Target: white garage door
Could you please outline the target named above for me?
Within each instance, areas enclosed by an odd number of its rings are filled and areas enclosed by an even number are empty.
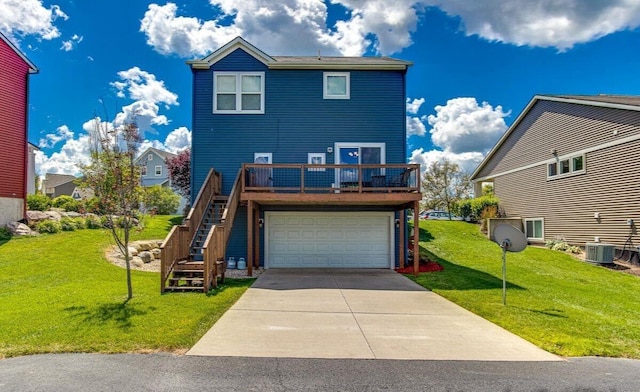
[[[394,232],[392,229],[393,213],[379,212],[265,212],[265,251],[267,268],[390,268],[394,257],[392,244]]]

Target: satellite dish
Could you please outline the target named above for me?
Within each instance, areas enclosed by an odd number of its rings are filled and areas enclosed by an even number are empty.
[[[495,228],[494,232],[494,236],[495,242],[499,245],[505,250],[511,252],[519,252],[525,249],[527,245],[527,240],[525,234],[519,230],[515,227],[507,224],[500,224]]]
[[[525,249],[527,245],[527,240],[525,234],[513,226],[506,224],[499,224],[494,231],[494,240],[502,249],[502,259],[503,265],[502,269],[503,281],[503,305],[506,305],[506,252],[519,252]]]

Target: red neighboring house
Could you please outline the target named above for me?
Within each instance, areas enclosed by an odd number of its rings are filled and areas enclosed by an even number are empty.
[[[28,110],[28,91],[29,75],[39,71],[34,64],[6,37],[0,32],[0,176],[0,226],[12,221],[18,221],[25,217],[26,207],[28,156],[27,128]]]

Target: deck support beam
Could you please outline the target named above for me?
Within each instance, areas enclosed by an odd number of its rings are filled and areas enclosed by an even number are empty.
[[[399,213],[399,219],[400,223],[399,228],[399,267],[404,269],[405,263],[405,252],[406,248],[405,237],[405,232],[407,228],[405,215],[405,211],[403,208]]]
[[[253,254],[254,248],[254,201],[248,201],[247,208],[247,275],[251,277],[253,272],[254,256]]]

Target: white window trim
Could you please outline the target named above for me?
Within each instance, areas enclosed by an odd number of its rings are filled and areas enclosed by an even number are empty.
[[[322,164],[322,165],[326,164],[326,154],[324,153],[308,153],[308,164]],[[311,172],[324,172],[327,170],[324,168],[308,168],[307,170]],[[312,161],[316,159],[319,158],[320,162],[321,163],[315,163]]]
[[[340,148],[350,148],[373,147],[379,147],[381,150],[380,164],[386,164],[386,143],[367,143],[345,142],[336,142],[334,145],[334,164],[341,164],[340,157]],[[340,168],[335,171],[335,184],[340,184],[340,179],[341,177],[340,172]],[[380,174],[384,174],[384,169],[382,169]]]
[[[323,72],[323,99],[350,99],[350,72]],[[346,76],[346,95],[329,95],[327,92],[327,81],[329,76]]]
[[[151,153],[149,153],[147,157],[148,162],[149,161],[153,160],[153,154]]]
[[[264,114],[265,102],[265,72],[234,72],[220,71],[218,72],[214,72],[213,79],[213,113],[218,114]],[[217,110],[217,92],[216,88],[217,84],[216,81],[218,75],[232,75],[236,76],[236,110]],[[241,90],[241,76],[261,76],[260,106],[260,110],[241,110],[241,104],[242,93]]]
[[[558,158],[553,162],[548,163],[546,167],[547,173],[547,179],[552,180],[586,173],[586,154],[582,153],[583,154],[578,154],[566,155]],[[573,165],[573,160],[582,156],[582,170],[574,170]],[[569,167],[569,172],[565,173],[560,172],[561,167],[560,164],[563,161],[568,161]],[[549,175],[549,168],[552,164],[556,166],[556,175]]]
[[[525,233],[527,240],[536,241],[544,241],[544,233],[545,229],[544,218],[525,218],[524,221],[524,225]],[[540,221],[542,225],[541,229],[541,233],[542,237],[538,238],[539,237],[529,237],[526,232],[527,222],[538,222],[536,221]]]
[[[155,168],[155,175],[156,177],[161,176],[162,176],[162,166],[160,165],[156,165]]]
[[[254,158],[253,162],[255,163],[256,159],[259,157],[267,157],[268,159],[268,164],[272,164],[273,162],[273,154],[269,152],[264,152],[266,153],[254,153]]]

